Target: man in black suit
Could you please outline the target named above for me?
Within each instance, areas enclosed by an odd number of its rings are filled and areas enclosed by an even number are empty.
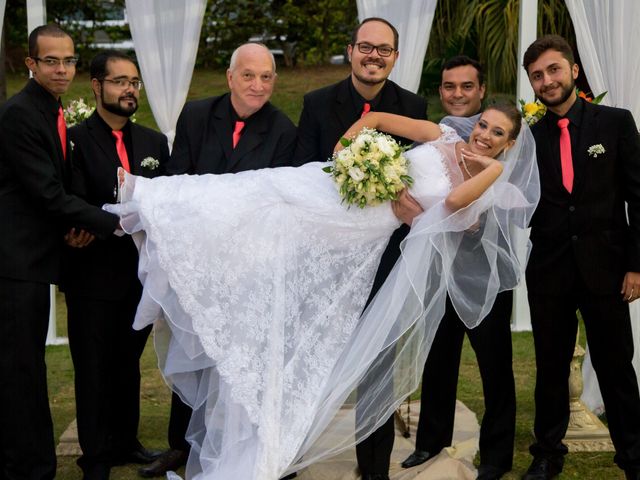
[[[534,428],[536,442],[529,449],[534,458],[524,478],[528,480],[553,478],[561,471],[567,449],[562,443],[569,420],[568,387],[569,367],[575,345],[577,325],[576,309],[580,310],[585,326],[593,363],[601,388],[613,443],[616,449],[615,462],[625,471],[627,479],[640,479],[640,400],[636,376],[631,362],[634,350],[628,304],[640,296],[640,143],[640,139],[631,113],[626,110],[591,104],[576,96],[574,81],[579,73],[571,48],[561,36],[545,36],[532,43],[525,53],[523,63],[536,96],[548,107],[548,113],[531,128],[536,141],[541,187],[541,199],[531,222],[531,241],[533,246],[527,268],[527,283],[536,355],[537,374],[535,395],[536,413]]]
[[[511,318],[513,292],[509,290],[499,293],[491,310],[480,325],[472,329],[467,328],[461,320],[449,299],[429,353],[423,374],[419,422],[416,433],[416,450],[401,464],[405,468],[410,468],[424,463],[452,443],[457,389],[460,360],[465,332],[476,354],[483,385],[485,407],[480,436],[480,455],[479,480],[499,479],[505,472],[511,470],[515,432],[516,394],[512,365]],[[440,97],[443,108],[447,114],[452,116],[478,118],[485,91],[483,70],[480,63],[465,56],[456,56],[444,63],[441,73]],[[459,132],[466,141],[470,132]]]
[[[75,74],[76,58],[72,39],[56,25],[45,25],[35,29],[29,36],[29,56],[25,63],[33,75],[23,90],[7,101],[0,109],[0,224],[4,225],[0,239],[0,478],[50,479],[55,477],[56,462],[52,424],[48,401],[45,360],[45,344],[50,308],[50,283],[58,283],[65,231],[70,242],[78,246],[85,245],[94,236],[108,237],[118,228],[118,218],[68,193],[65,189],[71,169],[71,147],[66,137],[66,128],[61,110],[60,95],[65,93]]]
[[[219,174],[290,165],[295,145],[296,129],[288,117],[269,102],[276,81],[275,60],[267,48],[260,44],[248,43],[237,48],[232,55],[227,75],[228,85],[230,92],[220,96],[190,102],[185,105],[178,121],[173,151],[167,169],[167,174]],[[190,449],[185,437],[192,410],[174,393],[172,397],[168,437],[170,449],[150,465],[139,470],[139,474],[144,477],[163,476],[167,471],[176,469],[185,463]]]
[[[398,114],[421,119],[426,118],[426,100],[387,79],[398,57],[398,32],[388,21],[378,18],[367,18],[353,32],[351,43],[347,49],[352,69],[351,75],[341,82],[309,93],[305,96],[298,129],[298,140],[294,164],[299,165],[314,161],[325,161],[329,159],[337,142],[352,124],[368,111],[378,111]],[[358,464],[364,479],[388,479],[389,461],[394,439],[394,420],[391,416],[379,429],[357,445]],[[370,296],[369,302],[383,283],[399,256],[399,245],[410,229],[404,224],[393,235],[381,259]],[[415,201],[408,199],[393,206],[400,219],[409,213],[415,214],[419,207]],[[405,139],[397,139],[405,144],[412,143]]]
[[[140,381],[139,359],[144,349],[151,326],[139,331],[133,330],[132,326],[142,289],[137,273],[138,261],[137,250],[130,236],[111,236],[103,240],[96,240],[85,249],[68,249],[65,256],[63,283],[67,305],[70,348],[75,370],[75,386],[78,435],[83,454],[78,461],[86,479],[108,478],[111,465],[126,463],[151,463],[157,456],[142,447],[137,438],[139,417]],[[142,85],[136,65],[128,56],[116,51],[105,51],[93,58],[90,67],[91,84],[96,101],[96,109],[90,118],[69,130],[69,137],[73,146],[73,171],[71,191],[95,206],[116,202],[117,170],[120,166],[133,174],[149,177],[159,176],[169,157],[167,140],[162,134],[131,122],[128,118],[137,111],[139,94]]]

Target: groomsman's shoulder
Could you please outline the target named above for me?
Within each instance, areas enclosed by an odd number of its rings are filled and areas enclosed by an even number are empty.
[[[296,129],[295,125],[287,115],[278,108],[269,102],[267,102],[263,107],[261,113],[266,120],[268,121],[272,128],[282,132],[291,131],[295,133]]]
[[[611,119],[615,121],[628,121],[629,119],[633,120],[633,117],[630,111],[626,109],[618,107],[614,107],[600,104],[594,104],[589,102],[585,102],[585,109],[593,114],[605,116],[608,120]]]
[[[228,94],[223,94],[223,95],[211,97],[203,98],[205,99],[192,100],[185,103],[182,111],[181,116],[188,115],[200,116],[203,115],[208,115],[214,105],[215,105]]]
[[[415,118],[426,118],[427,114],[427,100],[423,97],[400,86],[391,80],[387,80],[387,88],[394,91],[399,101],[402,105],[404,110],[403,114]]]
[[[132,129],[137,131],[137,134],[148,138],[153,141],[162,142],[167,142],[166,136],[162,133],[154,129],[134,123],[132,123],[131,126]]]

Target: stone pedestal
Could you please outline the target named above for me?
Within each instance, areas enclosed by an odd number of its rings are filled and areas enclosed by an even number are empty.
[[[76,420],[74,419],[69,425],[65,431],[61,436],[58,444],[56,448],[56,455],[61,456],[78,456],[82,455],[82,451],[78,442],[78,437]]]
[[[570,416],[569,425],[563,441],[571,452],[615,451],[607,428],[584,404],[580,399],[583,391],[583,385],[581,367],[585,351],[577,342],[576,344],[570,372],[569,384],[570,404]]]

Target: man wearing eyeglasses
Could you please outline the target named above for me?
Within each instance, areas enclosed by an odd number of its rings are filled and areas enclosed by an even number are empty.
[[[75,74],[76,59],[72,39],[56,25],[45,25],[35,29],[29,36],[29,56],[25,62],[33,77],[22,90],[0,107],[0,223],[3,227],[0,237],[0,478],[50,479],[55,477],[56,463],[52,423],[48,401],[45,359],[45,347],[50,305],[50,284],[58,283],[65,233],[71,243],[79,247],[87,245],[94,237],[108,237],[118,228],[118,218],[68,193],[67,189],[71,168],[71,150],[61,109],[60,96],[66,92]]]
[[[75,388],[78,435],[83,454],[78,461],[86,479],[108,479],[111,466],[126,463],[150,463],[159,455],[144,448],[137,439],[139,418],[140,376],[139,360],[152,327],[137,331],[132,326],[142,290],[137,274],[138,254],[132,238],[128,236],[112,236],[105,239],[97,239],[85,249],[66,249],[62,285],[65,293],[68,312],[68,333],[75,374]],[[132,122],[129,118],[136,112],[142,86],[137,67],[131,58],[119,51],[103,51],[93,58],[90,65],[91,86],[96,100],[96,110],[87,120],[69,129],[74,165],[70,191],[96,206],[116,202],[117,169],[122,168],[133,174],[146,177],[155,177],[162,173],[169,156],[167,138],[160,133]]]
[[[296,128],[289,118],[269,102],[277,80],[275,58],[263,44],[248,43],[240,46],[233,52],[227,72],[228,93],[186,103],[178,120],[172,154],[167,167],[167,174],[223,174],[290,165],[296,140]],[[175,392],[172,397],[168,436],[170,448],[151,464],[138,470],[141,477],[163,477],[167,471],[173,471],[185,464],[191,447],[185,438],[192,413],[191,407],[183,403]]]
[[[384,19],[372,17],[364,20],[355,28],[347,51],[352,70],[348,78],[336,84],[308,93],[305,97],[298,128],[298,141],[293,163],[300,165],[310,162],[329,160],[336,144],[340,138],[355,121],[370,111],[388,112],[419,119],[426,119],[426,101],[421,97],[400,87],[388,78],[398,57],[398,33],[394,26]],[[358,463],[364,480],[388,480],[389,461],[394,439],[394,425],[392,415],[381,427],[357,446]],[[399,244],[409,231],[408,225],[402,225],[393,235],[381,259],[370,296],[369,302],[383,283],[400,254]],[[404,222],[405,214],[413,215],[421,211],[415,202],[408,198],[394,204],[394,211]],[[401,143],[410,144],[410,140],[397,138]],[[371,372],[371,379],[375,378],[375,372]]]

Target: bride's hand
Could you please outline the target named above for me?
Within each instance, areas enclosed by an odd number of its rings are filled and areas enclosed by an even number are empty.
[[[490,157],[477,154],[466,148],[462,148],[461,152],[463,159],[466,163],[468,168],[475,164],[483,170],[495,163],[501,163],[495,159]]]

